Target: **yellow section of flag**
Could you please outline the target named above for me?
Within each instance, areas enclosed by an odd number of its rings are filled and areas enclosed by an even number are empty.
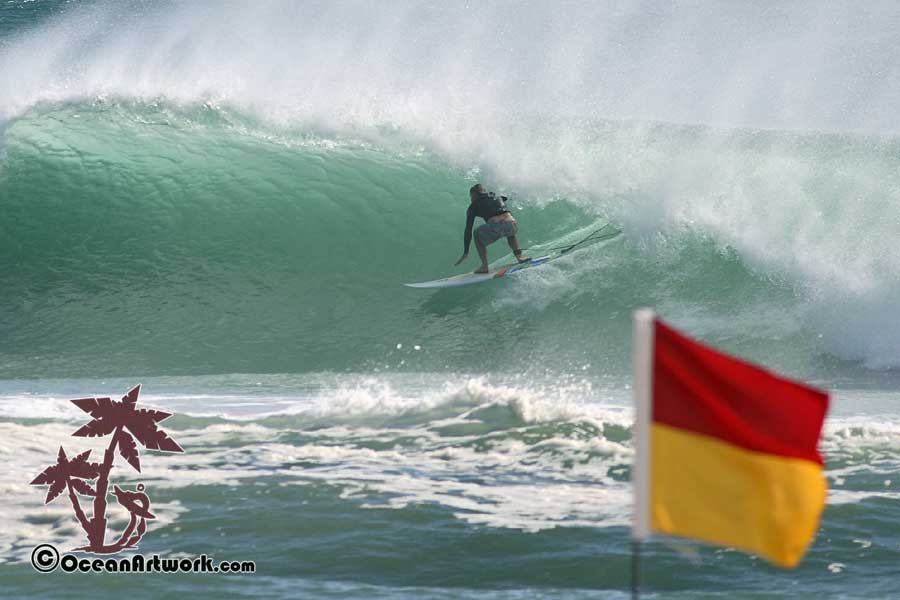
[[[809,461],[750,451],[717,439],[654,423],[651,429],[651,526],[654,531],[733,547],[759,555],[780,566],[793,567],[798,564],[816,530],[826,495],[826,485],[820,466]]]

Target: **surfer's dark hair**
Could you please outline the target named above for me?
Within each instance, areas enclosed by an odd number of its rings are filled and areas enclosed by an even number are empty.
[[[472,186],[469,191],[470,195],[484,193],[485,189],[483,185],[479,183]]]

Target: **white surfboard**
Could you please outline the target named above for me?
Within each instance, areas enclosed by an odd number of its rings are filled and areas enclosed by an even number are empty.
[[[617,237],[622,232],[607,223],[585,237],[565,246],[542,250],[551,253],[538,257],[532,258],[522,263],[508,264],[491,270],[487,273],[467,273],[419,283],[404,283],[406,287],[425,289],[456,287],[481,283],[515,274],[529,268],[541,265],[561,257],[574,250],[585,246]],[[569,235],[574,236],[583,235],[584,229]]]
[[[405,286],[415,288],[441,288],[465,286],[500,278],[543,263],[555,257],[551,255],[542,257],[534,258],[522,263],[516,263],[499,267],[486,273],[467,273],[430,281],[418,283],[406,283]]]

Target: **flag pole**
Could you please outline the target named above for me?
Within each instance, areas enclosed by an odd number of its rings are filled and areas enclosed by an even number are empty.
[[[640,554],[641,542],[637,540],[632,540],[631,545],[631,594],[632,600],[639,600],[640,575]]]
[[[638,309],[633,316],[633,377],[632,386],[635,411],[635,419],[633,429],[633,439],[635,456],[632,471],[632,476],[634,495],[634,507],[632,533],[631,574],[631,584],[632,598],[637,599],[639,595],[640,581],[640,543],[650,535],[649,510],[650,474],[649,470],[650,452],[650,434],[654,329],[655,313],[650,309]]]

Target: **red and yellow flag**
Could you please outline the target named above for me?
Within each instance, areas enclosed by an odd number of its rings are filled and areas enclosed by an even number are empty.
[[[780,567],[797,566],[816,532],[826,495],[822,458],[817,447],[828,403],[827,393],[781,377],[693,341],[654,317],[648,310],[635,315],[635,396],[637,401],[635,481],[636,503],[634,536],[637,541],[655,533],[686,537],[739,549],[762,556]]]

